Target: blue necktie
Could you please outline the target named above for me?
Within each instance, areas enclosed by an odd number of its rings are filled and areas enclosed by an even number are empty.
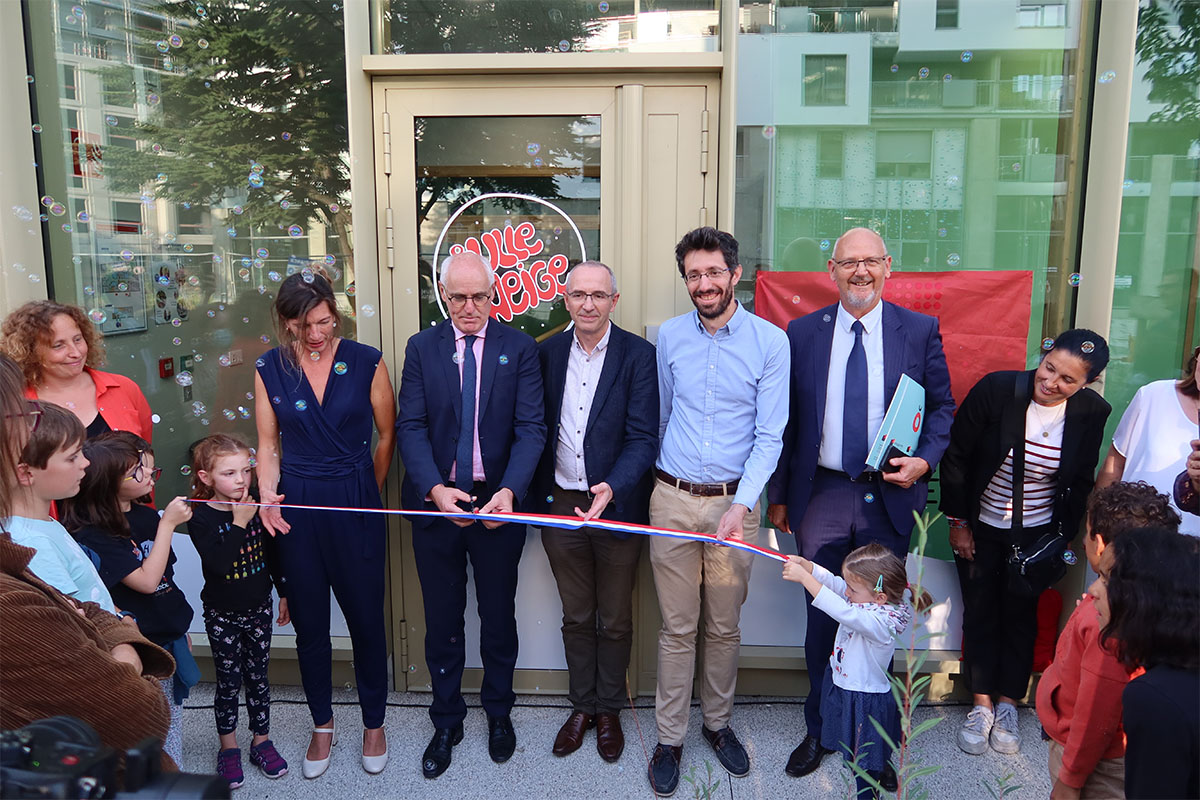
[[[460,431],[457,445],[456,460],[456,487],[469,493],[473,484],[473,446],[475,422],[475,412],[476,362],[473,346],[476,336],[467,334],[464,338],[464,347],[462,367],[462,375]]]
[[[865,470],[865,460],[868,453],[867,408],[868,377],[866,356],[862,338],[864,328],[861,321],[856,320],[851,327],[855,338],[846,366],[843,417],[842,463],[844,471],[852,478],[856,478]]]

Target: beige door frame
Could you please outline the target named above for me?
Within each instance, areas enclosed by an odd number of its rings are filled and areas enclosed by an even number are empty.
[[[419,284],[414,259],[417,248],[413,118],[420,116],[511,116],[519,95],[521,115],[599,115],[601,119],[601,174],[600,259],[614,268],[622,295],[613,321],[639,334],[692,307],[673,264],[673,246],[681,234],[695,225],[716,223],[719,68],[703,71],[694,66],[685,73],[554,72],[375,75],[372,86],[379,241],[379,320],[384,358],[398,386],[405,343],[419,326]],[[422,600],[413,557],[410,523],[391,518],[389,569],[393,665],[397,689],[425,690],[429,679],[424,657]],[[635,597],[635,639],[630,670],[631,690],[652,693],[659,618],[649,564],[644,557]],[[518,669],[515,688],[522,692],[565,693],[567,685],[565,670]],[[400,470],[392,470],[387,495],[398,508]],[[465,688],[478,687],[482,671],[468,669],[463,679]]]

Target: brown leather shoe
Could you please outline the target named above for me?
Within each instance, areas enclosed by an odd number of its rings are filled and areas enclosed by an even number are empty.
[[[585,731],[593,726],[595,722],[593,715],[574,710],[567,720],[560,729],[556,737],[552,751],[555,756],[566,756],[578,750],[582,744]]]
[[[597,739],[597,749],[602,758],[608,762],[616,762],[621,756],[625,743],[618,713],[610,712],[601,712],[596,716]]]

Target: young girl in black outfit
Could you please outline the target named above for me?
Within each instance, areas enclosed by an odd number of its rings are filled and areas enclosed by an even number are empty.
[[[238,695],[244,683],[250,727],[254,734],[249,759],[267,778],[278,778],[287,773],[287,764],[269,739],[270,703],[268,672],[272,616],[272,580],[280,593],[278,625],[290,622],[282,579],[274,553],[274,539],[263,530],[255,506],[236,504],[240,501],[255,502],[250,493],[254,460],[247,445],[231,436],[215,433],[193,447],[192,497],[209,503],[195,503],[188,529],[201,560],[205,581],[202,595],[205,622],[217,677],[214,705],[219,740],[218,771],[234,789],[242,785],[241,750],[237,747]]]
[[[129,432],[108,432],[84,442],[83,454],[90,461],[77,496],[59,501],[61,522],[79,543],[99,556],[98,573],[110,590],[115,605],[134,618],[143,636],[173,654],[177,670],[169,688],[165,680],[162,686],[171,706],[171,724],[163,750],[178,764],[182,764],[182,701],[199,678],[199,670],[191,655],[187,634],[193,615],[192,608],[174,580],[173,568],[176,558],[170,546],[175,528],[191,517],[191,507],[182,496],[171,500],[160,517],[152,505],[145,505],[161,470],[155,467],[153,451],[145,440]]]

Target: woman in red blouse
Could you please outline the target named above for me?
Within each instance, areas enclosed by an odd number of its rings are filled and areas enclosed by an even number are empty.
[[[51,402],[71,410],[86,427],[89,438],[110,430],[128,431],[152,442],[151,410],[141,389],[128,377],[95,369],[103,362],[104,352],[102,336],[82,309],[46,300],[27,303],[11,313],[0,328],[0,350],[20,365],[26,379],[26,395],[30,398]]]

